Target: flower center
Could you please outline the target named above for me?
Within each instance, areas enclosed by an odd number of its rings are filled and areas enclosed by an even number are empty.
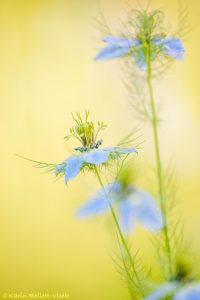
[[[66,136],[65,139],[67,140],[72,137],[76,138],[79,142],[80,142],[81,146],[75,148],[76,151],[84,152],[88,151],[92,149],[98,149],[99,147],[103,142],[103,140],[97,140],[98,135],[100,131],[105,129],[106,125],[102,122],[99,121],[95,126],[95,123],[89,119],[89,111],[86,111],[84,117],[81,116],[80,113],[76,113],[76,114],[72,116],[75,122],[75,126],[73,126],[70,130],[70,135]]]
[[[74,150],[77,151],[82,152],[80,153],[86,152],[93,149],[98,149],[101,144],[102,146],[103,140],[101,140],[103,139],[99,140],[96,142],[92,144],[88,147],[75,147]]]

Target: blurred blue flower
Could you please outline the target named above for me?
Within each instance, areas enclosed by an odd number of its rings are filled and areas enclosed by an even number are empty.
[[[86,166],[90,166],[95,165],[99,166],[106,162],[111,158],[112,159],[116,159],[123,155],[133,153],[138,151],[134,148],[130,148],[110,147],[106,147],[102,149],[96,149],[88,150],[83,152],[78,155],[73,155],[68,158],[63,162],[62,163],[57,165],[55,171],[56,175],[64,173],[65,177],[65,182],[67,182],[71,179],[77,176],[82,169]]]
[[[87,217],[100,215],[106,213],[109,209],[109,203],[113,205],[117,205],[121,227],[124,233],[130,233],[136,223],[141,223],[145,227],[152,231],[156,231],[161,229],[163,227],[162,216],[154,200],[150,194],[131,185],[127,186],[125,191],[120,182],[115,182],[106,186],[105,188],[101,190],[84,205],[78,209],[77,214],[78,218],[87,218]]]
[[[163,284],[151,294],[144,299],[145,300],[161,300],[168,296],[173,295],[173,300],[199,300],[200,298],[200,283],[190,283],[184,284],[184,286],[178,282],[174,281],[175,282],[168,282]]]
[[[127,55],[132,55],[134,59],[136,64],[140,69],[144,69],[146,66],[146,45],[144,45],[142,39],[138,38],[133,38],[133,39],[122,37],[107,36],[102,40],[107,43],[106,47],[102,49],[96,57],[96,60],[102,60],[115,58],[119,57],[123,57]],[[178,60],[183,59],[184,54],[185,50],[183,45],[180,39],[173,37],[162,38],[158,36],[151,38],[151,59],[154,60],[157,55],[161,53]]]

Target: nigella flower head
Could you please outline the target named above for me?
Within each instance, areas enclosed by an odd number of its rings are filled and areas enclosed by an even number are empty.
[[[128,182],[129,178],[125,176],[118,179],[118,180],[106,186],[99,191],[87,202],[81,207],[77,211],[77,216],[80,218],[86,218],[101,215],[107,212],[110,208],[109,206],[110,204],[118,210],[120,224],[122,229],[124,233],[129,234],[133,229],[136,224],[139,223],[145,227],[152,231],[156,231],[160,230],[163,226],[162,218],[161,213],[158,208],[152,196],[147,192],[141,189],[140,189]]]
[[[127,56],[133,57],[136,64],[140,69],[145,69],[148,62],[149,56],[152,61],[162,58],[175,59],[179,60],[183,59],[185,50],[182,41],[177,37],[172,35],[167,37],[163,32],[161,32],[160,26],[163,21],[163,16],[162,12],[157,10],[151,12],[143,11],[134,11],[134,15],[129,18],[129,25],[130,23],[136,32],[132,35],[127,37],[126,35],[118,37],[114,36],[107,36],[102,40],[108,45],[100,51],[96,57],[97,60],[102,60],[115,58]]]
[[[67,141],[70,137],[76,138],[81,144],[81,146],[75,148],[76,154],[69,157],[61,163],[57,165],[55,171],[56,175],[64,174],[65,178],[65,182],[67,182],[78,175],[80,171],[84,170],[86,168],[92,169],[96,166],[99,166],[104,164],[110,160],[114,160],[119,158],[123,155],[127,155],[138,151],[134,148],[108,147],[100,148],[103,142],[102,140],[97,140],[98,134],[102,130],[106,127],[103,122],[98,122],[96,129],[95,124],[89,120],[89,112],[86,112],[85,119],[84,119],[78,113],[73,117],[76,123],[76,125],[70,129],[70,135],[66,137]]]

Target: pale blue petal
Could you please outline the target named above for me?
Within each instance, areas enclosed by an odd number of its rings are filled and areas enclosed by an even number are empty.
[[[89,201],[77,210],[77,217],[80,218],[86,218],[92,216],[100,215],[106,212],[109,208],[107,200],[105,195],[101,194],[98,194],[95,196]]]
[[[127,234],[131,234],[129,233],[133,230],[134,224],[134,207],[132,202],[126,199],[120,199],[121,201],[119,207],[120,222],[122,231]]]
[[[162,285],[152,293],[148,296],[143,299],[145,300],[160,300],[169,295],[170,295],[177,289],[178,285],[176,282],[168,282]]]
[[[73,156],[69,157],[66,161],[65,174],[65,182],[69,181],[68,180],[73,178],[77,176],[80,171],[81,167],[82,167],[83,163],[80,158],[80,156]]]
[[[200,283],[198,284],[189,284],[179,290],[176,294],[174,298],[174,300],[199,300],[200,298]]]
[[[105,151],[112,152],[113,152],[121,154],[128,154],[132,153],[137,152],[136,148],[128,148],[112,147],[106,147],[102,149]]]
[[[94,150],[93,150],[89,152],[87,152],[81,155],[81,160],[84,162],[96,165],[100,165],[105,162],[109,159],[109,153],[107,153],[104,151],[100,149],[96,149]]]
[[[152,231],[157,231],[163,228],[163,220],[162,215],[159,209],[154,200],[150,194],[144,191],[134,188],[132,193],[129,198],[130,199],[131,199],[134,205],[134,216],[137,220],[140,223],[147,228]]]
[[[98,60],[103,60],[115,58],[122,57],[129,53],[130,52],[130,48],[128,47],[121,47],[117,45],[113,45],[111,44],[102,49],[98,54],[95,59]]]
[[[161,42],[163,45],[163,51],[168,55],[175,59],[180,60],[182,60],[184,58],[184,54],[185,50],[183,44],[180,39],[171,37],[172,38],[168,37],[161,40]]]
[[[115,200],[115,196],[113,196],[121,190],[121,186],[118,182],[114,182],[114,183],[107,185],[102,191],[102,189],[92,198],[77,210],[77,217],[82,218],[86,218],[92,216],[100,215],[106,212],[109,209],[108,198],[110,203],[113,203]]]
[[[129,48],[137,45],[141,43],[142,42],[138,39],[133,39],[122,37],[106,36],[108,37],[103,38],[103,41],[108,43],[109,44],[116,45],[122,47],[129,47]]]
[[[117,152],[118,152],[122,154],[128,154],[132,153],[137,152],[136,148],[130,147],[132,148],[121,148],[117,147]]]
[[[104,38],[103,41],[108,43],[106,47],[102,49],[96,57],[97,60],[102,60],[115,58],[120,57],[122,57],[129,53],[132,47],[136,46],[142,43],[141,42],[139,39],[133,39],[122,37],[121,37],[108,36]]]
[[[117,147],[107,146],[109,147],[104,147],[103,150],[106,151],[111,152],[115,152]]]

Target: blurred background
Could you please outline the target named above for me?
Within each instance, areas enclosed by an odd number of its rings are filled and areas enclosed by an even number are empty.
[[[94,120],[103,120],[109,127],[103,134],[104,145],[114,145],[132,129],[140,124],[142,140],[145,140],[136,163],[139,169],[138,184],[142,185],[149,168],[154,165],[152,136],[147,124],[142,124],[135,118],[126,98],[126,92],[120,78],[120,69],[117,61],[95,62],[94,58],[98,50],[102,46],[95,20],[98,16],[98,3],[93,0],[0,0],[0,128],[1,136],[0,177],[0,226],[1,230],[0,261],[1,282],[0,293],[9,292],[35,293],[39,292],[58,293],[67,292],[73,300],[127,299],[127,291],[116,270],[110,257],[115,249],[115,239],[109,218],[81,221],[76,220],[74,216],[75,209],[96,190],[98,185],[92,175],[81,175],[66,187],[62,179],[58,181],[51,175],[32,167],[29,162],[21,160],[13,154],[17,153],[41,161],[59,163],[69,155],[69,146],[63,138],[73,124],[71,112],[90,110]],[[185,0],[189,13],[189,22],[192,29],[185,43],[186,55],[184,62],[177,62],[157,90],[158,100],[162,102],[162,124],[160,130],[163,162],[173,161],[177,171],[179,186],[177,197],[179,201],[179,215],[183,216],[186,235],[197,253],[200,247],[199,235],[200,227],[200,162],[199,158],[200,148],[200,113],[199,64],[200,43],[199,38],[199,19],[200,3],[195,0]],[[106,0],[100,3],[109,24],[114,30],[120,27],[120,18],[124,18],[125,12],[130,5],[134,8],[145,7],[147,0],[136,1]],[[152,0],[151,8],[163,9],[167,16],[167,23],[176,26],[178,13],[178,1]],[[151,252],[151,246],[144,231],[140,227],[134,237],[134,248],[140,248],[144,255]]]

